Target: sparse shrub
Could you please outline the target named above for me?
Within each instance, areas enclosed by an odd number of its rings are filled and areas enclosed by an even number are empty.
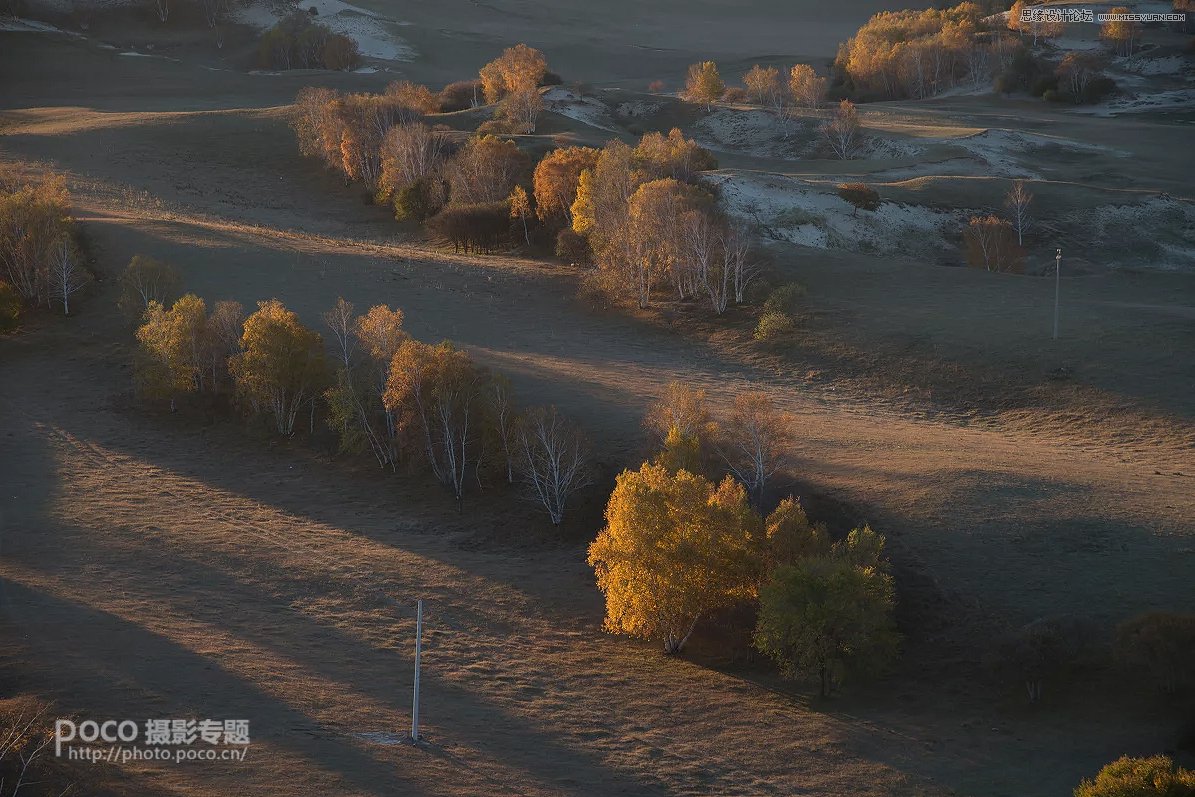
[[[764,313],[791,313],[796,309],[799,301],[807,295],[807,291],[804,286],[796,282],[789,282],[772,290],[764,301],[763,306]]]
[[[385,94],[397,98],[403,105],[423,114],[437,113],[440,109],[440,98],[426,86],[405,80],[393,82],[386,87]]]
[[[664,91],[666,84],[661,80],[653,80],[648,85],[648,93],[659,93]],[[1195,44],[1195,40],[1193,40],[1193,44]],[[1195,47],[1191,48],[1195,50]]]
[[[1172,693],[1195,680],[1195,614],[1183,614],[1164,612],[1151,612],[1126,621],[1117,628],[1113,651],[1117,661],[1137,678],[1151,681],[1167,693]]]
[[[837,186],[838,196],[853,207],[852,216],[857,215],[857,211],[861,209],[872,212],[878,209],[880,202],[879,194],[875,189],[864,183],[844,183]]]
[[[795,320],[789,315],[781,312],[765,312],[760,317],[754,332],[754,337],[757,341],[772,342],[789,338],[796,332]]]
[[[1061,93],[1055,89],[1048,89],[1043,93],[1042,97],[1045,101],[1053,103],[1061,102],[1065,99]]]
[[[570,228],[564,228],[558,232],[556,237],[555,252],[556,257],[566,263],[574,265],[588,265],[592,259],[592,254],[589,244],[588,239]]]
[[[310,15],[296,10],[283,18],[262,36],[258,49],[258,61],[263,68],[280,69],[309,68],[323,68],[341,70],[354,68],[360,63],[360,54],[356,41],[346,36],[334,33],[326,26],[312,21]]]
[[[1160,755],[1147,758],[1123,757],[1105,766],[1093,780],[1084,780],[1074,791],[1074,797],[1195,797],[1195,772],[1178,767],[1170,757]]]
[[[508,135],[522,132],[514,121],[503,117],[497,117],[485,121],[478,125],[475,132],[479,135]]]
[[[1095,104],[1100,102],[1112,94],[1117,90],[1117,83],[1111,78],[1100,74],[1089,82],[1080,96],[1080,102],[1083,104]]]
[[[542,87],[547,86],[557,86],[563,84],[563,78],[558,74],[551,71],[546,71],[540,79],[538,85]]]
[[[1058,77],[1055,75],[1043,75],[1036,78],[1033,82],[1030,88],[1030,94],[1034,97],[1043,97],[1047,91],[1056,91],[1058,87]]]
[[[0,281],[0,332],[10,332],[18,326],[21,312],[21,299],[13,287],[6,282]]]

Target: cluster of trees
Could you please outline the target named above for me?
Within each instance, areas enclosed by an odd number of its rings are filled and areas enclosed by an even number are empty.
[[[403,329],[403,311],[380,304],[357,316],[354,306],[342,298],[322,317],[331,335],[331,352],[323,336],[305,325],[277,299],[259,302],[256,311],[246,316],[239,302],[219,301],[209,310],[204,299],[189,293],[171,301],[178,274],[170,265],[138,256],[122,274],[122,304],[142,307],[136,334],[135,385],[140,397],[171,403],[188,394],[231,395],[251,414],[263,417],[277,434],[293,435],[300,415],[306,415],[313,434],[317,417],[323,417],[345,453],[372,453],[379,465],[393,470],[423,466],[461,502],[470,483],[479,486],[496,473],[508,483],[523,482],[530,497],[545,509],[554,525],[562,523],[570,497],[592,482],[589,446],[579,427],[552,406],[519,408],[508,380],[480,366],[446,340],[434,345],[412,339]]]
[[[884,665],[895,653],[897,636],[892,618],[893,585],[883,553],[884,539],[866,526],[852,531],[844,540],[832,543],[824,526],[810,522],[799,502],[790,495],[762,516],[768,482],[785,462],[792,440],[789,421],[763,393],[741,393],[721,424],[711,417],[704,392],[673,384],[649,412],[644,423],[661,449],[653,461],[619,475],[605,512],[606,524],[589,549],[589,560],[606,600],[606,628],[611,632],[661,641],[667,654],[681,651],[702,618],[742,604],[757,604],[758,618],[753,637],[755,647],[773,658],[787,675],[818,675],[824,695],[843,670],[865,670]],[[726,475],[709,477],[716,469]]]
[[[1130,618],[1117,626],[1110,651],[1100,629],[1080,619],[1071,617],[1040,618],[1008,634],[997,647],[994,665],[1006,680],[1022,684],[1030,704],[1041,701],[1048,686],[1058,686],[1072,681],[1083,672],[1093,670],[1109,659],[1135,682],[1171,695],[1195,686],[1195,673],[1189,665],[1195,658],[1195,615],[1157,611]]]
[[[1024,237],[1031,224],[1029,210],[1033,200],[1033,195],[1022,180],[1016,180],[1004,199],[1010,218],[1006,219],[994,214],[972,217],[963,233],[967,264],[975,268],[982,268],[988,271],[1020,273],[1024,265]]]
[[[321,69],[342,70],[355,69],[360,63],[361,58],[357,42],[350,37],[334,32],[326,26],[313,21],[310,14],[296,10],[281,19],[263,35],[258,48],[258,59],[261,67],[272,69]]]
[[[72,297],[92,280],[91,274],[83,263],[76,226],[69,214],[69,196],[64,179],[52,175],[38,182],[0,183],[0,326],[16,326],[22,305],[49,307],[60,303],[64,314],[70,315]]]
[[[524,44],[519,44],[505,50],[499,57],[482,67],[479,76],[486,103],[501,103],[500,114],[516,131],[524,133],[535,133],[537,119],[543,106],[539,88],[548,73],[546,60],[541,52]]]
[[[717,100],[746,100],[774,110],[779,117],[784,118],[793,107],[816,108],[824,99],[827,88],[827,79],[820,76],[808,64],[798,64],[783,72],[778,68],[755,65],[742,76],[743,88],[727,87],[714,61],[707,61],[689,66],[683,96],[688,100],[706,105],[708,111]]]
[[[995,78],[994,87],[997,92],[1008,94],[1019,90],[1052,102],[1071,102],[1077,104],[1092,104],[1100,101],[1117,88],[1115,82],[1104,74],[1105,58],[1098,53],[1089,51],[1069,51],[1056,63],[1034,56],[1023,47],[1016,50],[1006,66]]]
[[[707,301],[713,313],[720,315],[732,304],[744,303],[747,288],[760,271],[752,250],[750,230],[726,216],[711,193],[697,181],[700,172],[717,166],[711,154],[673,128],[669,134],[647,133],[635,148],[615,139],[600,151],[587,153],[581,170],[569,169],[568,178],[576,174],[575,196],[564,217],[571,218],[571,233],[582,236],[596,266],[588,286],[611,301],[632,303],[646,309],[660,291],[670,289],[679,300],[698,299]],[[567,190],[546,195],[552,213],[561,205],[553,197],[569,195]],[[571,236],[565,233],[561,244],[567,246]]]
[[[951,8],[882,12],[875,15],[840,47],[835,62],[836,77],[847,91],[863,96],[883,98],[923,98],[951,88],[966,80],[982,85],[989,80],[994,66],[1004,64],[1011,56],[1012,48],[998,30],[985,30],[982,11],[975,3],[965,2]]]

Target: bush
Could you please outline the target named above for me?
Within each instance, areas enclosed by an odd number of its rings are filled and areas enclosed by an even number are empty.
[[[479,103],[483,101],[482,87],[480,79],[451,82],[442,88],[438,95],[439,104],[441,112],[451,112],[469,109],[475,106],[475,100]]]
[[[754,338],[759,341],[774,341],[792,336],[796,329],[796,324],[792,317],[782,312],[765,312],[759,319],[754,334]]]
[[[763,304],[764,313],[790,313],[796,309],[798,301],[807,295],[807,291],[801,284],[794,282],[789,282],[774,289],[769,293]]]
[[[1118,663],[1137,676],[1151,681],[1168,693],[1174,693],[1182,686],[1195,679],[1191,666],[1195,659],[1195,614],[1181,614],[1165,612],[1151,612],[1131,619],[1118,626],[1114,644],[1114,653]]]
[[[563,81],[560,75],[551,71],[546,71],[541,78],[538,85],[542,87],[547,86],[555,86],[562,85]]]
[[[361,57],[356,41],[347,36],[339,34],[333,34],[327,38],[323,48],[322,59],[324,68],[339,71],[355,69],[360,63]]]
[[[588,240],[585,236],[580,234],[569,228],[564,228],[558,232],[556,237],[555,252],[556,257],[565,262],[574,265],[587,265],[591,262],[592,256]]]
[[[398,191],[393,198],[393,204],[396,220],[422,222],[439,212],[441,205],[439,199],[443,194],[443,190],[434,185],[429,178],[421,178],[408,184]]]
[[[739,87],[731,87],[726,89],[721,100],[728,103],[737,104],[747,103],[748,99],[748,95],[746,89]]]
[[[1115,92],[1117,87],[1114,80],[1105,76],[1100,76],[1091,80],[1084,89],[1079,99],[1082,104],[1096,104]]]
[[[1030,94],[1034,97],[1043,97],[1049,91],[1057,91],[1058,87],[1058,77],[1055,75],[1043,75],[1035,79],[1030,88]]]
[[[428,227],[435,234],[452,243],[456,251],[491,253],[509,239],[510,227],[509,206],[505,201],[479,204],[449,206],[428,221]]]
[[[1073,791],[1074,797],[1195,797],[1195,772],[1178,767],[1168,756],[1156,756],[1148,758],[1133,758],[1126,756],[1105,766],[1094,780],[1085,780]]]
[[[1067,681],[1078,671],[1090,663],[1096,654],[1095,635],[1089,624],[1074,618],[1040,618],[1020,628],[1000,643],[997,654],[997,669],[1017,680],[1025,687],[1029,703],[1036,703],[1041,699],[1046,681]]]
[[[6,282],[0,281],[0,332],[10,332],[18,326],[21,312],[21,300],[14,288]]]
[[[1060,92],[1055,89],[1048,89],[1043,93],[1042,97],[1045,101],[1053,103],[1062,102],[1065,98]]]
[[[476,131],[478,135],[503,135],[516,134],[522,132],[519,126],[510,120],[503,118],[495,118],[484,121],[477,127]]]

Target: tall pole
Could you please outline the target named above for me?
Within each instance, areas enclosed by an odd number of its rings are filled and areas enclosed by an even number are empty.
[[[1056,251],[1056,287],[1054,309],[1053,339],[1057,341],[1059,334],[1059,312],[1060,290],[1060,280],[1061,262],[1062,252],[1060,247]]]
[[[417,601],[417,617],[416,644],[414,666],[414,678],[411,733],[411,742],[416,744],[419,740],[419,710],[420,688],[421,648],[422,624],[422,599]]]

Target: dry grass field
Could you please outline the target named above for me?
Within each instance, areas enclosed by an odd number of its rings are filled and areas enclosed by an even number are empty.
[[[52,698],[62,713],[93,717],[249,717],[254,739],[245,763],[127,764],[105,772],[114,795],[397,795],[1061,795],[1116,755],[1172,749],[1184,708],[1114,684],[1081,684],[1032,709],[987,674],[980,644],[1008,625],[1057,614],[1086,617],[1106,627],[1145,609],[1195,610],[1195,270],[1191,259],[1190,119],[1160,115],[1093,117],[990,95],[868,105],[863,123],[890,148],[863,161],[825,161],[776,150],[674,103],[638,95],[654,77],[678,83],[688,62],[715,56],[730,71],[766,58],[824,57],[880,4],[805,23],[797,7],[740,10],[732,3],[566,4],[448,2],[395,9],[378,0],[362,5],[410,24],[397,30],[419,55],[376,74],[255,74],[215,64],[184,36],[170,58],[128,57],[94,43],[117,23],[98,19],[93,39],[0,31],[0,161],[66,174],[99,280],[69,323],[43,316],[0,344],[0,595],[5,667],[22,689]],[[608,108],[646,98],[659,104],[648,126],[682,124],[718,151],[719,173],[777,232],[768,248],[777,273],[809,288],[797,342],[783,351],[753,345],[746,315],[715,326],[675,310],[639,315],[592,311],[578,299],[573,270],[510,256],[467,257],[430,246],[296,151],[285,108],[305,84],[376,91],[398,75],[438,83],[468,76],[504,46],[523,40],[546,51],[553,70],[610,88]],[[601,632],[602,602],[583,557],[616,469],[639,464],[643,408],[673,379],[701,386],[720,404],[748,385],[770,392],[793,417],[799,442],[792,486],[838,523],[863,517],[888,536],[909,635],[903,662],[889,678],[824,702],[760,664],[740,666],[700,653],[682,660]],[[155,415],[133,402],[129,324],[116,313],[114,277],[135,253],[177,263],[188,289],[211,300],[279,298],[312,325],[336,297],[401,306],[413,336],[457,341],[483,363],[510,373],[518,392],[569,410],[599,442],[603,481],[560,536],[526,505],[510,497],[467,499],[461,512],[436,488],[193,412]],[[1029,171],[1052,232],[1067,250],[1061,341],[1050,341],[1053,282],[1031,272],[1052,260],[1053,240],[1040,240],[1024,277],[944,265],[958,244],[938,236],[878,237],[867,247],[814,245],[775,215],[792,203],[824,215],[818,230],[855,223],[823,200],[843,178],[866,173],[900,214],[994,207],[1010,183],[1001,163]],[[408,720],[415,599],[428,605],[424,680],[425,748],[381,743]],[[542,128],[560,139],[599,143],[613,135],[566,107],[547,112]],[[1084,211],[1143,207],[1150,218],[1093,232]],[[1153,255],[1115,247],[1133,235],[1172,235]],[[1175,208],[1149,205],[1163,191]]]

